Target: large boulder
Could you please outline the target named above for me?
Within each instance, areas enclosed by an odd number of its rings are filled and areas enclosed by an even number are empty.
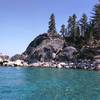
[[[59,61],[74,61],[75,59],[75,54],[77,54],[77,52],[78,52],[76,48],[71,46],[66,46],[68,47],[64,47],[57,55],[58,62]]]
[[[26,51],[22,54],[27,55],[25,54],[30,55],[34,52],[34,50],[37,46],[41,46],[40,45],[43,41],[48,39],[49,38],[47,34],[45,32],[44,34],[37,36],[29,45],[26,50]]]
[[[29,45],[26,50],[23,54],[24,55],[28,55],[26,59],[29,63],[32,63],[38,61],[50,61],[54,58],[52,56],[53,54],[54,53],[55,53],[64,47],[65,43],[64,39],[58,35],[56,36],[51,36],[47,34],[49,33],[44,33],[44,34],[37,36]]]
[[[17,54],[13,56],[10,58],[11,61],[22,60],[26,61],[27,55],[21,54]]]

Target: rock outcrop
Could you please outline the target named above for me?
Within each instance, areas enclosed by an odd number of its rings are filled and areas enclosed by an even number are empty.
[[[0,65],[3,66],[3,63],[7,62],[9,60],[9,56],[8,55],[4,55],[0,53]]]
[[[11,58],[13,59],[17,58],[16,57],[26,61],[29,63],[33,63],[38,61],[42,61],[47,62],[54,60],[59,61],[63,61],[73,59],[73,56],[76,51],[77,53],[77,51],[74,47],[68,46],[64,39],[59,35],[58,34],[54,36],[53,35],[49,35],[49,33],[45,33],[43,34],[38,36],[30,43],[25,52],[21,55],[16,55],[18,56]]]
[[[11,61],[21,60],[27,62],[29,64],[35,63],[38,62],[50,62],[54,61],[61,62],[72,61],[76,63],[77,62],[81,59],[82,60],[95,60],[95,56],[100,55],[100,53],[99,44],[98,46],[90,45],[83,46],[82,48],[77,50],[75,47],[68,45],[65,41],[65,39],[58,34],[54,35],[50,33],[44,33],[40,35],[35,38],[29,45],[25,51],[26,52],[24,52],[20,55],[21,54],[17,54],[12,57],[11,56]]]
[[[76,55],[78,51],[76,50],[77,49],[71,46],[67,46],[63,48],[62,49],[57,55],[57,57],[58,61],[62,62],[63,61],[74,61],[75,59],[75,55]]]
[[[38,36],[31,42],[26,50],[23,54],[26,55],[28,55],[26,59],[29,63],[32,63],[38,61],[50,61],[52,58],[52,53],[56,53],[58,50],[62,49],[64,44],[64,40],[59,36],[53,36],[55,37],[51,36],[50,36],[46,33],[43,34]]]
[[[22,54],[17,54],[13,56],[9,59],[12,61],[20,60],[24,60],[24,62],[27,56]]]
[[[7,55],[0,54],[0,59],[4,60],[2,61],[9,60],[10,57]]]

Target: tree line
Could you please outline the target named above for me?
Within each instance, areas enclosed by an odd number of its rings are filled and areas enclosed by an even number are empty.
[[[82,41],[86,42],[92,39],[98,39],[96,40],[100,39],[100,0],[99,0],[98,4],[95,5],[92,12],[92,15],[89,21],[88,22],[88,18],[86,14],[84,13],[80,19],[78,21],[77,18],[76,14],[74,14],[71,16],[69,16],[67,25],[62,24],[61,26],[61,30],[60,31],[61,35],[67,42],[74,43],[78,44],[80,40],[81,43]],[[58,34],[56,30],[56,28],[55,15],[53,14],[52,13],[50,17],[49,26],[48,33],[57,34]]]

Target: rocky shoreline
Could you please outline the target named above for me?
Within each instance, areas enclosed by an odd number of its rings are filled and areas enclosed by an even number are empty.
[[[6,66],[17,67],[15,66],[24,67],[40,67],[45,68],[43,67],[50,68],[58,68],[75,69],[93,70],[95,70],[100,71],[100,39],[99,41],[95,41],[97,44],[98,45],[93,45],[94,44],[95,44],[93,40],[91,43],[92,45],[89,45],[91,44],[85,45],[83,45],[80,49],[75,47],[76,46],[70,45],[59,35],[57,33],[56,36],[52,33],[45,33],[36,37],[29,45],[25,51],[21,54],[17,54],[13,56],[10,58],[9,56],[0,54],[0,66]]]
[[[80,69],[89,70],[93,70],[100,71],[100,60],[98,61],[84,60],[80,60],[76,62],[54,62],[56,61],[48,62],[38,62],[40,61],[29,64],[28,63],[23,61],[23,60],[9,61],[1,61],[0,59],[0,66],[4,67],[8,66],[13,67],[35,67],[39,68],[37,67],[44,68],[57,68],[61,69],[59,68],[73,69]]]

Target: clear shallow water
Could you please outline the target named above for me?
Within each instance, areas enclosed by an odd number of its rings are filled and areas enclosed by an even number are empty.
[[[8,67],[6,68],[0,67],[0,100],[100,100],[100,72],[87,71],[75,70],[59,69],[53,68],[55,69],[47,68],[12,68]]]

